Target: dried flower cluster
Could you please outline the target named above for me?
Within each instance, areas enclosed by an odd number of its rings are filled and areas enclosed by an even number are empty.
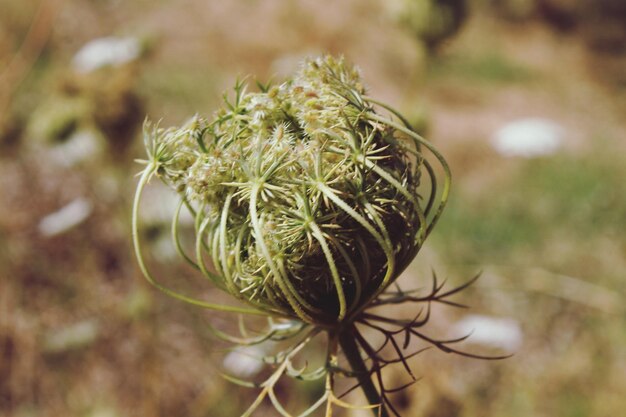
[[[394,391],[384,386],[380,370],[393,363],[403,363],[413,380],[405,359],[415,354],[407,351],[414,337],[450,352],[460,353],[448,345],[463,340],[437,341],[418,330],[428,321],[431,302],[459,305],[447,299],[465,287],[444,291],[437,282],[426,296],[389,288],[418,252],[439,217],[447,199],[450,177],[446,162],[432,145],[415,133],[400,113],[366,95],[357,71],[342,60],[327,56],[305,62],[297,75],[280,85],[259,85],[259,92],[247,92],[244,83],[237,83],[234,96],[210,119],[195,116],[182,127],[165,129],[148,125],[145,130],[145,142],[149,158],[138,187],[133,218],[135,246],[140,265],[148,280],[163,291],[182,300],[211,309],[269,316],[267,333],[249,339],[224,337],[242,345],[297,338],[291,346],[267,360],[276,367],[270,379],[255,385],[263,390],[244,416],[250,415],[266,397],[282,415],[288,415],[272,390],[283,375],[304,379],[326,378],[325,395],[300,415],[307,415],[325,403],[330,417],[332,405],[349,406],[334,395],[334,376],[341,375],[358,379],[371,405],[386,417],[388,409],[397,414],[387,394]],[[247,307],[217,305],[176,293],[157,282],[147,269],[142,256],[137,229],[137,209],[145,183],[155,174],[180,195],[180,206],[173,219],[174,242],[181,255],[217,286],[243,302]],[[291,360],[318,334],[327,334],[327,363],[318,370],[295,369]],[[424,303],[428,307],[411,320],[393,319],[372,313],[371,308],[400,303]],[[184,251],[178,237],[178,215],[185,206],[195,218],[195,253],[191,256]],[[383,333],[385,340],[383,347],[374,348],[355,324]],[[339,368],[339,347],[351,369]],[[392,346],[393,360],[382,354],[384,346]],[[437,179],[436,171],[443,173],[443,182]],[[378,389],[371,381],[376,374]]]
[[[279,86],[263,87],[261,92],[246,93],[244,84],[235,87],[235,97],[210,120],[195,116],[182,128],[154,129],[148,132],[148,145],[157,156],[159,176],[197,207],[199,241],[206,242],[217,274],[213,277],[219,287],[259,309],[283,316],[296,317],[308,323],[332,325],[359,311],[391,283],[417,253],[427,233],[427,219],[433,201],[419,201],[418,190],[423,162],[418,143],[377,116],[364,94],[357,72],[342,61],[328,57],[308,62],[293,79]]]

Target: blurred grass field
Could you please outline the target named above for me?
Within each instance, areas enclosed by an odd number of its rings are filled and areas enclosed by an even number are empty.
[[[390,16],[383,0],[352,1],[158,1],[76,0],[34,1],[0,0],[0,417],[110,417],[145,416],[238,417],[255,393],[231,384],[218,376],[228,350],[208,332],[207,322],[227,330],[237,327],[236,318],[199,311],[156,292],[144,281],[136,265],[130,241],[130,206],[139,167],[132,160],[143,157],[140,128],[144,115],[165,125],[181,123],[194,113],[211,114],[238,75],[254,74],[261,80],[287,75],[303,56],[325,52],[343,54],[360,67],[371,94],[403,110],[449,160],[454,176],[450,203],[432,237],[402,279],[403,287],[429,287],[432,271],[458,285],[482,270],[482,279],[457,299],[472,306],[468,311],[436,310],[432,330],[446,336],[470,313],[508,320],[520,328],[521,337],[512,358],[495,362],[476,361],[429,350],[410,361],[420,382],[395,398],[404,415],[434,417],[620,417],[626,408],[626,157],[626,50],[602,50],[588,31],[600,29],[582,23],[564,32],[540,17],[540,10],[521,18],[499,13],[507,2],[470,1],[466,20],[457,34],[430,51],[411,31]],[[152,187],[144,236],[158,256],[150,262],[171,286],[215,299],[223,298],[182,265],[162,238],[169,234],[167,195]],[[563,142],[556,153],[535,158],[504,157],[491,146],[494,132],[511,121],[531,117],[548,118],[563,127]],[[138,61],[82,75],[72,68],[72,57],[87,41],[111,35],[138,37],[144,50]],[[282,384],[279,392],[286,403],[297,407],[314,398],[319,386]],[[54,233],[42,226],[42,219],[74,203],[73,224]],[[466,347],[473,351],[491,350],[469,338]],[[388,378],[401,378],[400,369],[389,373]],[[269,405],[260,415],[276,415]]]

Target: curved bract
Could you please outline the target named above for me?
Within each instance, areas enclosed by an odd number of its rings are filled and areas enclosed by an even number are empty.
[[[434,172],[422,151],[434,153],[436,161],[446,169],[445,162],[434,149],[393,114],[382,116],[374,108],[389,112],[366,96],[356,70],[341,59],[326,57],[306,62],[293,78],[278,86],[261,86],[260,92],[247,92],[245,84],[237,83],[234,96],[210,119],[195,116],[182,127],[163,129],[154,126],[145,131],[151,165],[158,176],[175,190],[193,210],[196,220],[196,261],[200,269],[219,287],[256,309],[323,326],[331,326],[355,315],[392,283],[417,253],[445,202],[449,177],[445,178],[444,193],[437,202]],[[216,273],[209,273],[204,257],[211,259]]]

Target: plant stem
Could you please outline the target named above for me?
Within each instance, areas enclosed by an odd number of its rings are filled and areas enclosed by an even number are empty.
[[[357,331],[353,323],[339,334],[339,343],[345,356],[349,363],[351,368],[355,375],[370,405],[376,406],[373,410],[375,416],[380,417],[389,417],[380,395],[372,380],[355,340],[355,332]]]

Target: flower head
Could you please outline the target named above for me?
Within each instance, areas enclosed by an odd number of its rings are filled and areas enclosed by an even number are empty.
[[[331,325],[355,314],[393,282],[418,251],[427,232],[429,200],[419,193],[424,162],[419,143],[406,132],[377,115],[362,86],[357,70],[340,59],[327,56],[306,62],[292,80],[249,94],[243,84],[237,84],[234,101],[228,101],[210,120],[196,116],[180,128],[160,129],[148,133],[152,148],[162,149],[165,154],[159,173],[161,178],[196,208],[202,236],[219,277],[219,286],[258,309],[322,325]]]
[[[419,329],[429,321],[431,302],[460,306],[447,299],[470,284],[446,291],[435,280],[431,291],[425,295],[390,287],[414,258],[442,212],[449,194],[450,173],[445,160],[431,144],[418,135],[401,115],[392,108],[367,96],[357,70],[342,59],[327,56],[306,61],[294,77],[277,86],[261,86],[259,92],[248,92],[244,83],[236,83],[234,98],[226,98],[223,106],[210,118],[195,116],[182,126],[166,129],[147,124],[144,135],[148,158],[136,194],[133,213],[133,235],[138,262],[148,281],[172,297],[210,309],[268,316],[267,333],[249,339],[250,333],[242,330],[242,337],[232,337],[214,329],[217,335],[239,345],[298,339],[291,345],[265,361],[274,365],[273,376],[256,386],[263,389],[244,416],[250,415],[266,397],[282,415],[289,415],[277,399],[273,386],[285,375],[300,379],[326,378],[324,395],[302,414],[307,415],[325,403],[327,417],[332,414],[332,405],[348,406],[334,394],[334,378],[338,375],[357,378],[369,401],[385,417],[388,409],[398,416],[387,394],[398,390],[385,387],[381,379],[381,368],[400,362],[415,381],[405,359],[419,352],[406,352],[415,338],[444,350],[474,357],[450,346],[465,339],[442,340],[430,337]],[[145,184],[156,174],[180,196],[180,203],[173,220],[174,243],[180,254],[218,287],[247,305],[243,307],[215,304],[177,293],[156,281],[143,260],[138,231],[138,207]],[[317,370],[298,369],[291,362],[315,336],[327,334],[327,362]],[[178,217],[183,206],[195,217],[195,254],[187,255],[178,239]],[[420,302],[426,305],[412,320],[388,318],[371,311],[383,305]],[[373,348],[356,324],[384,334],[384,347]],[[343,352],[350,369],[340,368],[339,349]],[[391,360],[381,353],[387,344],[396,356]],[[378,389],[372,384],[372,374],[377,373]]]

